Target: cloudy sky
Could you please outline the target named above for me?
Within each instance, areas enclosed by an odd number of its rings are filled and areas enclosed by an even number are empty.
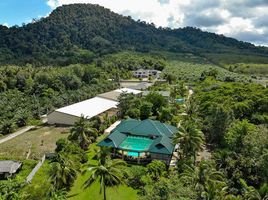
[[[39,18],[43,16],[47,16],[53,9],[64,4],[79,3],[89,3],[98,4],[111,9],[113,11],[125,15],[130,16],[135,19],[154,23],[157,26],[176,28],[180,27],[191,26],[198,27],[204,30],[221,34],[245,41],[251,42],[255,44],[268,46],[268,0],[0,0],[0,24],[4,24],[8,26],[17,25],[30,22],[32,18]]]

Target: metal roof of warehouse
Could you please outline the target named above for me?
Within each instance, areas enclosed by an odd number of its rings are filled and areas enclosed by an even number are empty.
[[[56,112],[59,112],[75,116],[80,117],[82,114],[85,118],[86,117],[90,118],[102,113],[112,108],[116,108],[116,107],[118,103],[119,102],[99,97],[95,97],[81,102],[70,105],[56,110]]]
[[[111,91],[109,92],[103,93],[98,95],[98,97],[102,97],[103,98],[112,100],[117,101],[119,97],[122,93],[117,91]]]
[[[141,91],[127,88],[122,88],[120,89],[119,89],[104,93],[101,94],[96,97],[80,102],[64,107],[57,109],[56,112],[58,112],[74,116],[81,117],[82,114],[85,117],[91,118],[100,114],[108,110],[113,108],[117,108],[118,102],[118,97],[123,93],[130,93],[137,94],[141,93]]]
[[[130,94],[131,93],[137,95],[135,94],[139,94],[143,91],[127,88],[120,88],[122,89],[118,89],[104,93],[98,95],[98,97],[100,97],[112,100],[117,101],[119,97],[122,93],[126,93]]]

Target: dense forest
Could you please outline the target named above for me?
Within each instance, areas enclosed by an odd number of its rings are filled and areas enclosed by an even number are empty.
[[[177,29],[161,28],[157,28],[152,24],[148,24],[141,21],[137,22],[130,18],[119,15],[109,10],[97,5],[85,4],[75,4],[73,5],[66,5],[58,8],[51,13],[49,17],[38,20],[33,20],[32,23],[19,27],[15,26],[10,28],[4,26],[0,26],[0,63],[5,64],[23,64],[30,63],[36,65],[67,65],[77,63],[90,63],[92,59],[104,54],[111,53],[123,50],[133,50],[141,52],[158,51],[162,50],[171,52],[182,53],[192,53],[206,57],[215,63],[221,60],[222,55],[234,57],[242,56],[245,60],[249,54],[254,58],[256,63],[263,61],[268,62],[267,56],[268,49],[264,47],[257,47],[249,43],[241,42],[234,39],[212,33],[204,32],[196,28],[189,27]],[[211,56],[212,52],[214,56]]]

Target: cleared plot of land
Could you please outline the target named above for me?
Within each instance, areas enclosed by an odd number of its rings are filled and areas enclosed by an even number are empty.
[[[56,141],[61,138],[65,138],[68,136],[66,128],[59,128],[51,126],[47,126],[49,127],[42,127],[35,129],[37,130],[32,130],[16,137],[0,145],[0,157],[4,158],[13,159],[24,159],[28,156],[29,159],[39,159],[46,153],[53,152],[56,146]]]

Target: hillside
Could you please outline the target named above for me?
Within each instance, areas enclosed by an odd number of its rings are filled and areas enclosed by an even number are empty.
[[[178,53],[191,53],[200,56],[205,57],[212,62],[217,63],[231,55],[229,63],[236,63],[236,55],[241,59],[246,58],[249,54],[252,57],[251,62],[258,63],[260,59],[262,63],[268,63],[268,48],[261,47],[257,47],[249,43],[242,42],[234,39],[212,33],[204,32],[199,29],[189,27],[177,29],[161,28],[157,28],[152,24],[148,24],[144,22],[135,21],[129,17],[122,16],[100,6],[89,4],[76,4],[72,5],[65,5],[54,10],[48,17],[20,27],[14,27],[8,28],[0,25],[0,64],[23,64],[30,63],[36,65],[67,65],[73,63],[89,63],[93,59],[102,55],[123,50],[132,50],[140,52],[163,51]]]

